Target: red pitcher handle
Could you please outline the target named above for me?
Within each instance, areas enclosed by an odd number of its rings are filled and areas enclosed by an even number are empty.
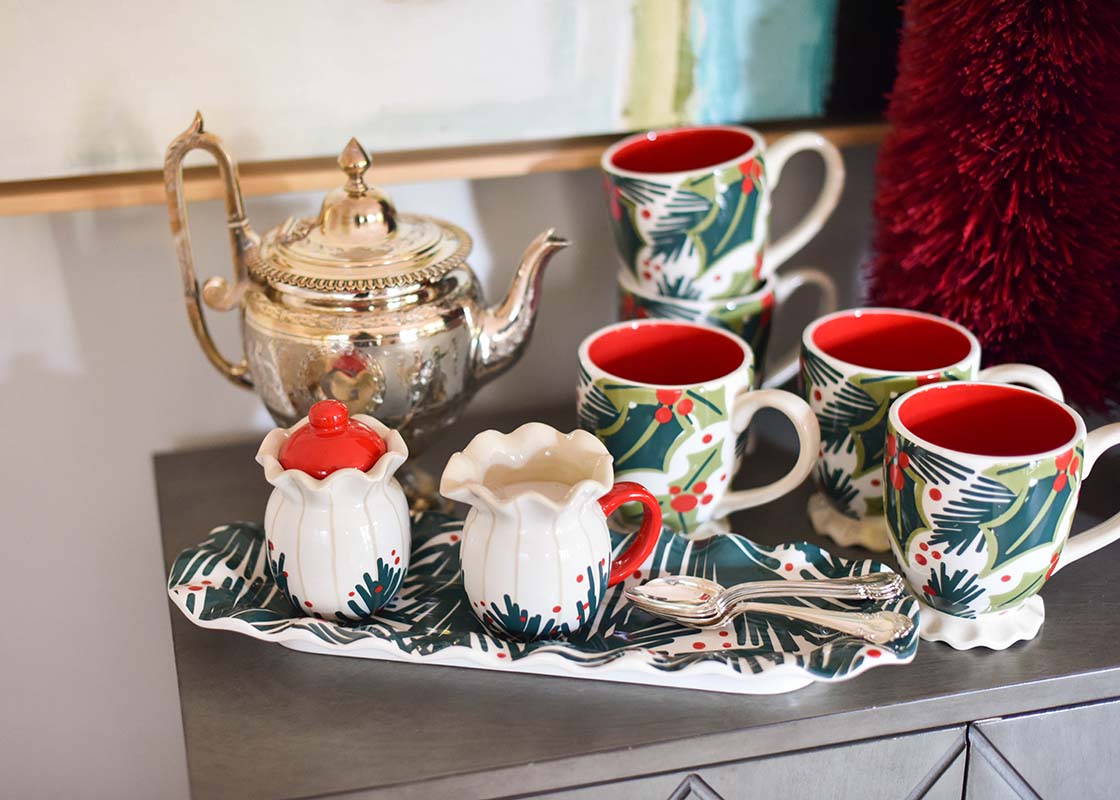
[[[607,586],[612,586],[622,581],[643,563],[653,549],[659,537],[662,526],[662,516],[660,506],[657,500],[647,489],[635,482],[619,482],[614,485],[611,490],[598,501],[605,516],[609,517],[621,505],[631,502],[640,502],[644,507],[643,519],[639,530],[629,547],[612,562]]]

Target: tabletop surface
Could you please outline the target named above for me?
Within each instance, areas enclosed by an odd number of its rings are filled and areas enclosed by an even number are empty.
[[[526,793],[945,726],[981,719],[1120,696],[1120,595],[1109,590],[1120,567],[1119,544],[1067,567],[1045,589],[1046,621],[1037,639],[998,653],[982,650],[958,652],[942,644],[922,643],[912,665],[876,669],[842,684],[816,684],[785,695],[749,696],[304,654],[236,634],[198,629],[170,605],[191,788],[195,797],[445,797]],[[256,443],[156,455],[155,462],[165,564],[221,522],[261,519],[270,488],[253,459]],[[787,497],[732,517],[732,529],[765,544],[805,539],[847,556],[868,557],[863,551],[842,549],[812,534],[805,512],[809,483]],[[736,484],[749,487],[771,480],[792,464],[792,445],[781,419],[764,411],[753,424],[762,434]],[[437,474],[448,456],[486,426],[507,430],[528,419],[540,419],[565,429],[575,426],[570,411],[466,419],[418,461]],[[1120,460],[1105,455],[1085,482],[1074,530],[1084,529],[1107,515],[1120,497]]]

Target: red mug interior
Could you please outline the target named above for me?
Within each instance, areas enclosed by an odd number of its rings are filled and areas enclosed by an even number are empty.
[[[621,147],[611,156],[610,163],[616,168],[634,172],[658,174],[690,171],[704,169],[741,158],[751,151],[755,143],[752,135],[739,130],[723,128],[685,128],[674,130],[647,133],[644,137]]]
[[[868,312],[864,311],[840,316],[822,323],[813,331],[812,340],[816,347],[829,356],[859,367],[893,372],[927,372],[948,368],[966,359],[971,349],[971,340],[954,326],[939,319],[893,312]]]
[[[623,381],[664,386],[676,386],[705,383],[725,377],[740,367],[746,359],[743,348],[729,336],[708,328],[670,323],[658,323],[617,328],[599,335],[589,344],[588,355],[591,362],[601,370]]]
[[[1069,446],[1077,432],[1076,420],[1066,408],[1052,399],[1033,391],[1009,386],[948,382],[903,398],[897,405],[898,420],[915,436],[929,443],[957,452],[987,456],[1010,457],[1032,456]]]

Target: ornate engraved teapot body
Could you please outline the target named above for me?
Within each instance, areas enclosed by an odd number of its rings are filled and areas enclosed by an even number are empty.
[[[250,230],[243,206],[235,163],[217,136],[203,131],[202,117],[197,114],[193,124],[168,146],[164,170],[171,226],[183,280],[187,311],[194,332],[211,363],[234,384],[256,389],[277,424],[287,427],[306,415],[314,402],[332,397],[345,403],[350,414],[369,414],[400,431],[415,454],[427,439],[455,421],[478,387],[513,365],[529,341],[538,302],[542,267],[568,242],[547,230],[527,248],[506,299],[495,308],[486,308],[478,281],[466,261],[472,240],[461,228],[434,218],[397,212],[387,196],[363,180],[370,158],[353,138],[337,160],[349,179],[327,195],[317,218],[290,219],[260,237]],[[202,312],[183,195],[182,160],[191,149],[205,149],[216,158],[224,184],[235,281],[212,277],[201,288],[202,301],[217,311],[241,308],[245,357],[235,363],[223,357],[211,338]]]

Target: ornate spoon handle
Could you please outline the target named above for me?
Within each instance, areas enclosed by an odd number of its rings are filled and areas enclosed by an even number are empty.
[[[793,605],[747,602],[736,604],[733,613],[721,617],[720,624],[737,613],[756,613],[773,614],[824,626],[840,632],[859,637],[871,643],[884,644],[907,635],[913,630],[913,622],[909,617],[893,611],[859,612],[834,611]]]
[[[811,580],[781,580],[748,582],[728,587],[719,599],[729,607],[744,600],[769,597],[791,597],[878,600],[890,599],[898,596],[905,590],[901,576],[895,573],[873,573],[868,575],[842,578]]]

